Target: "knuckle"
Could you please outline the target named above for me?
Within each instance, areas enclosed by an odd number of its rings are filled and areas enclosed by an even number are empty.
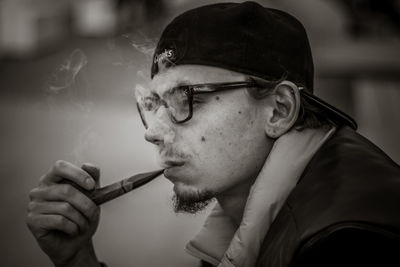
[[[33,201],[32,201],[28,203],[27,210],[28,212],[32,212],[32,211],[36,210],[37,206],[37,203]]]
[[[82,203],[82,207],[85,213],[90,215],[92,212],[92,208],[89,201],[85,200]]]
[[[65,202],[66,203],[62,203],[61,206],[61,210],[65,212],[66,213],[71,213],[72,211],[72,207],[69,203]]]
[[[72,186],[67,184],[63,184],[61,185],[60,186],[60,195],[61,193],[64,197],[69,198],[73,196],[73,193],[74,191]]]
[[[77,227],[75,224],[66,219],[67,218],[62,217],[62,222],[60,222],[60,227],[66,231],[66,232],[70,234],[74,234],[77,233],[78,228]]]
[[[68,223],[67,219],[65,217],[61,216],[58,216],[54,218],[55,222],[55,223],[62,227],[66,227]]]
[[[95,214],[97,206],[91,201],[89,200],[86,201],[87,209],[93,216]]]
[[[82,203],[82,207],[85,215],[89,217],[87,218],[91,220],[95,216],[96,212],[96,207],[90,200],[86,200],[86,198]]]

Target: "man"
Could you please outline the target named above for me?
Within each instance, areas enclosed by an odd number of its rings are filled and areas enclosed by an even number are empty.
[[[160,163],[165,169],[164,174],[174,185],[176,211],[195,212],[203,208],[215,197],[217,203],[199,234],[187,244],[186,250],[201,260],[203,266],[329,266],[400,263],[397,252],[400,247],[400,167],[374,145],[355,132],[356,124],[350,117],[313,95],[313,66],[310,48],[303,26],[293,17],[281,11],[265,8],[253,2],[246,2],[241,4],[225,3],[211,5],[191,10],[175,18],[163,32],[154,55],[150,89],[137,88],[136,94],[139,111],[146,130],[145,139],[157,146]],[[58,161],[51,170],[41,178],[39,186],[31,191],[28,212],[28,225],[42,248],[57,266],[99,266],[91,240],[99,221],[99,208],[72,186],[60,183],[62,179],[71,180],[84,189],[92,190],[99,175],[98,168],[87,164],[79,168],[65,161]]]

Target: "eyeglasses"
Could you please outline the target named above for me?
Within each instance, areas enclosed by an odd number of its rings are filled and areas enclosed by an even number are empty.
[[[137,107],[145,128],[147,129],[150,121],[154,121],[157,112],[160,107],[164,106],[171,121],[177,124],[183,123],[189,121],[193,116],[193,95],[212,93],[218,91],[232,90],[235,89],[255,87],[259,87],[259,85],[252,81],[249,82],[237,82],[215,83],[209,83],[189,85],[183,85],[174,87],[164,94],[162,99],[158,94],[151,94],[137,90],[136,93]]]

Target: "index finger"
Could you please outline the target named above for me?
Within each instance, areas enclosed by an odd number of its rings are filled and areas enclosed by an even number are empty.
[[[85,188],[87,190],[93,190],[95,186],[95,182],[88,172],[69,162],[62,160],[58,160],[53,166],[51,170],[46,174],[42,177],[39,184],[52,184],[57,183],[65,179],[73,182],[81,187]]]

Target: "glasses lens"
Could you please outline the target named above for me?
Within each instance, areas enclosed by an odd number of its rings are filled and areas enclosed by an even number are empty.
[[[148,128],[149,123],[153,120],[154,114],[157,110],[159,105],[160,100],[157,95],[156,95],[149,93],[149,91],[142,87],[138,86],[135,91],[136,100],[137,106],[138,111],[145,128]]]
[[[190,107],[189,98],[184,89],[177,87],[179,88],[174,88],[169,91],[165,96],[165,102],[167,103],[168,109],[169,114],[172,120],[176,122],[181,122],[185,120],[189,117],[190,111]]]
[[[138,112],[141,118],[141,120],[143,124],[146,129],[148,128],[148,125],[144,115],[144,112],[140,104],[137,101],[137,106],[136,104],[138,111]]]
[[[158,110],[161,105],[164,105],[171,120],[178,123],[184,121],[189,117],[190,113],[190,108],[189,97],[182,88],[173,88],[164,95],[162,100],[158,95],[147,92],[143,90],[136,90],[136,98],[138,111],[141,117],[141,119],[146,129],[156,119],[156,115]]]

